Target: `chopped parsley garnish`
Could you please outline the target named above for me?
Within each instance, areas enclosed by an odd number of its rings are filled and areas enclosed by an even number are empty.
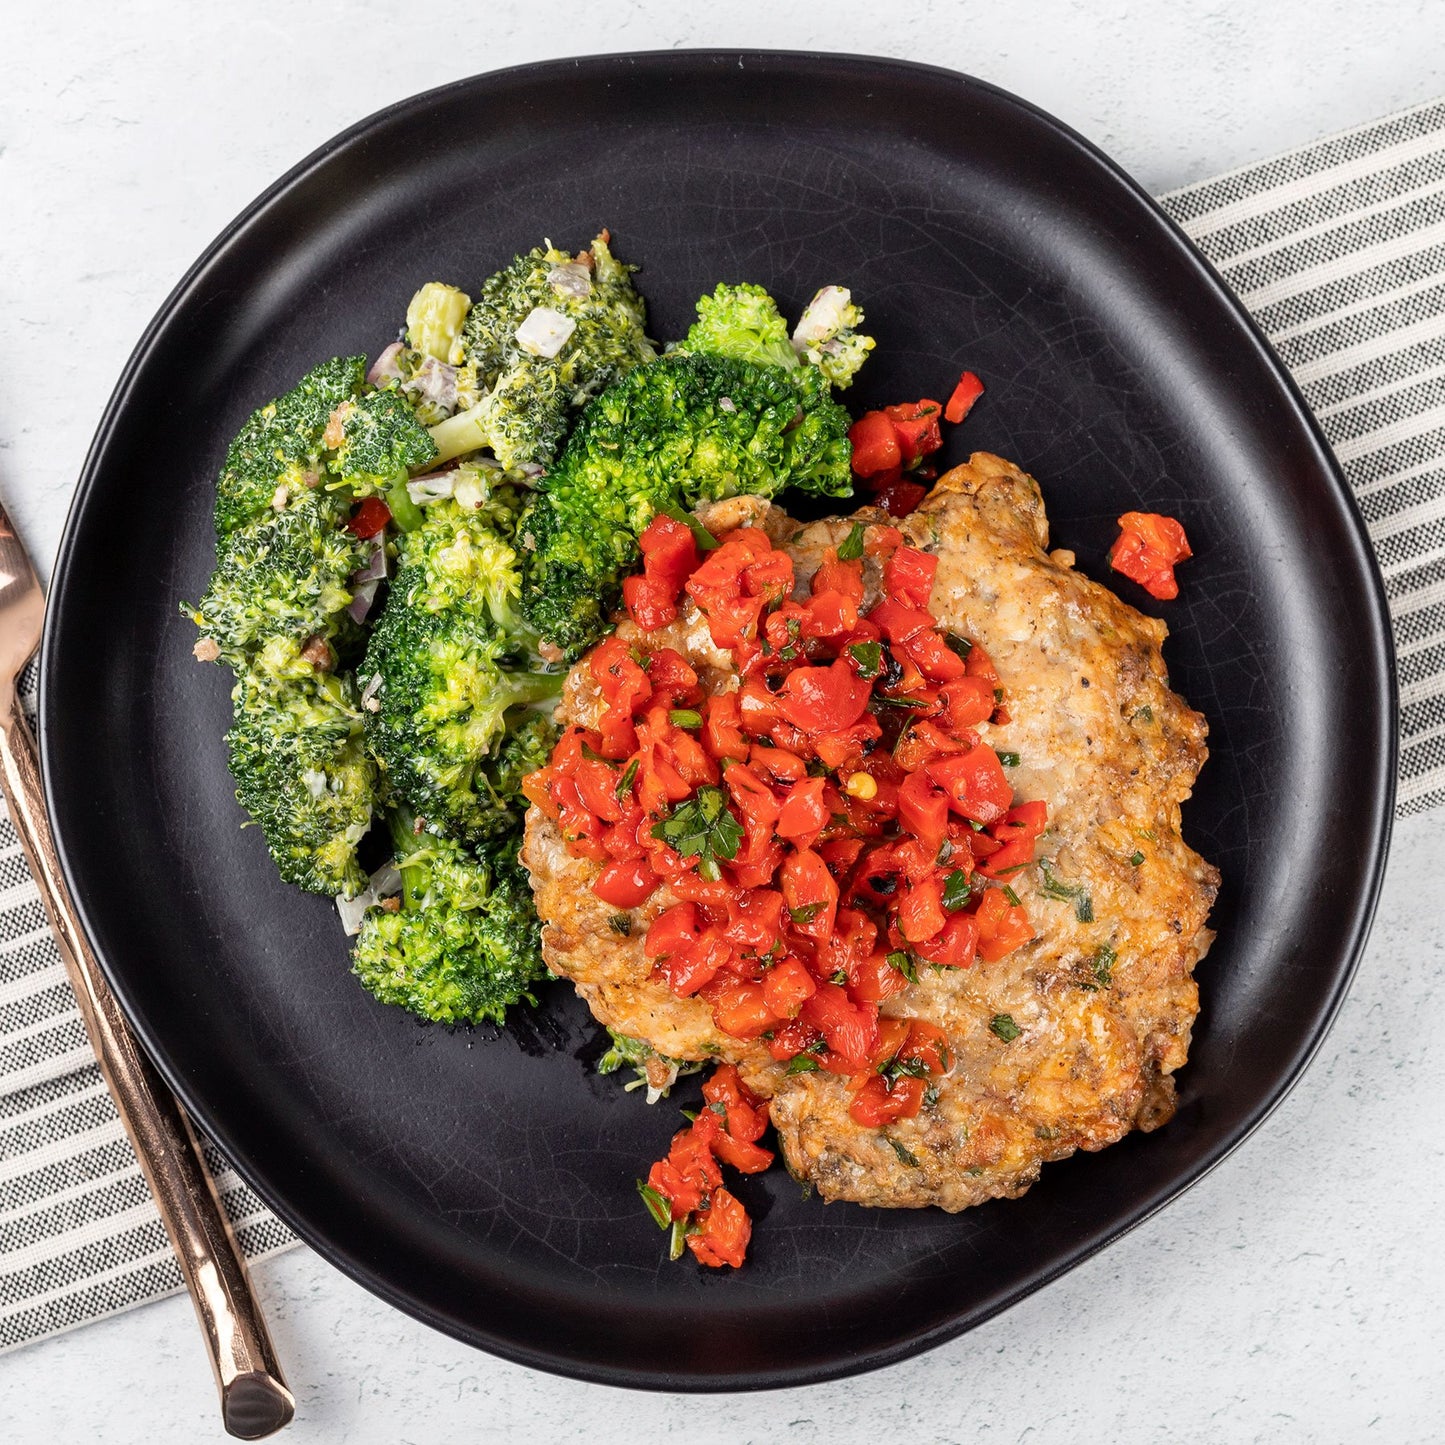
[[[625,801],[631,791],[639,766],[639,759],[634,758],[620,777],[615,790],[616,795],[619,801]]]
[[[684,729],[699,728],[702,724],[702,717],[699,712],[689,709],[672,709],[669,713],[670,722],[676,727]]]
[[[1010,1042],[1020,1036],[1022,1031],[1010,1014],[997,1014],[990,1020],[990,1028],[1000,1039],[1006,1043]]]
[[[907,950],[896,950],[886,954],[886,961],[889,966],[899,973],[910,983],[918,983],[918,978],[916,964],[912,955]]]
[[[1145,860],[1145,854],[1141,851],[1135,851],[1128,860],[1132,866],[1137,867],[1141,865]]]
[[[609,916],[609,926],[612,931],[622,937],[630,937],[632,925],[630,917],[624,913],[614,913]]]
[[[1117,959],[1117,952],[1111,945],[1103,944],[1096,950],[1092,961],[1094,975],[1100,987],[1109,987],[1112,981],[1112,972]]]
[[[811,923],[823,906],[821,902],[815,902],[788,909],[792,923],[802,926]]]
[[[942,898],[943,907],[948,913],[957,912],[968,904],[972,895],[972,879],[962,870],[955,870],[947,875],[944,884]]]
[[[891,698],[876,694],[871,700],[875,703],[895,707],[913,709],[921,708],[927,705],[923,700],[915,698]]]
[[[1005,884],[1000,888],[1011,905],[1015,907],[1021,906],[1021,901],[1016,891],[1009,885]]]
[[[933,1109],[938,1103],[940,1096],[940,1092],[937,1084],[931,1083],[925,1088],[922,1104],[925,1109]]]
[[[836,554],[839,561],[854,560],[862,557],[864,552],[865,526],[861,523],[854,523],[848,535],[838,547]]]
[[[885,1133],[883,1137],[893,1150],[900,1162],[914,1168],[920,1167],[920,1162],[916,1156],[903,1145],[900,1141]]]
[[[926,1079],[931,1075],[928,1065],[920,1058],[902,1058],[896,1056],[877,1067],[876,1072],[884,1076],[890,1086],[900,1077],[908,1077]]]
[[[1005,767],[1018,767],[1021,761],[1019,752],[1009,751],[1004,751],[997,754],[1000,764]]]
[[[1046,897],[1062,901],[1073,901],[1077,920],[1082,923],[1093,922],[1094,916],[1091,895],[1083,885],[1065,883],[1053,872],[1048,859],[1039,859],[1042,880],[1041,891]]]
[[[641,1179],[636,1179],[636,1186],[649,1212],[660,1229],[669,1229],[673,1225],[671,1204],[662,1195]]]
[[[789,1062],[786,1072],[789,1076],[819,1070],[820,1064],[816,1057],[811,1054],[805,1052],[795,1055]]]
[[[1138,709],[1133,715],[1131,720],[1136,721],[1153,722],[1153,714],[1152,707],[1147,704]]]
[[[966,659],[973,648],[973,643],[960,635],[952,632],[944,632],[943,637],[946,644],[960,659]]]
[[[727,807],[727,796],[720,787],[704,786],[670,815],[652,828],[651,835],[670,845],[684,858],[699,857],[698,873],[709,881],[717,881],[722,877],[718,859],[730,860],[736,857],[742,837],[742,827]]]
[[[604,757],[593,749],[586,742],[582,742],[581,749],[583,756],[590,761],[603,763],[609,767],[616,768],[615,762]]]
[[[882,654],[880,645],[876,640],[849,645],[848,651],[856,663],[859,678],[863,680],[872,680],[878,676],[882,666]]]

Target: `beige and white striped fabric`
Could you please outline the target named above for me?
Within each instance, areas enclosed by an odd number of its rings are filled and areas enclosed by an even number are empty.
[[[1400,808],[1406,814],[1445,801],[1445,105],[1442,100],[1162,198],[1163,203],[1240,295],[1291,368],[1335,449],[1365,516],[1386,579],[1396,632],[1403,703]],[[139,1171],[96,1070],[13,830],[0,815],[0,1349],[40,1338],[176,1290],[181,1282]],[[292,1238],[221,1159],[211,1160],[246,1252],[255,1257],[287,1247]]]
[[[1437,101],[1161,198],[1164,206],[1202,250],[1254,316],[1292,372],[1332,445],[1365,519],[1385,581],[1395,633],[1401,697],[1399,811],[1406,815],[1445,802],[1445,101]]]

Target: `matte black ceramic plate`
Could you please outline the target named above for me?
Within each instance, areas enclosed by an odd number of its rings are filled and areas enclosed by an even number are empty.
[[[354,1278],[440,1329],[524,1363],[613,1383],[699,1390],[803,1383],[877,1366],[957,1334],[1064,1271],[1181,1192],[1254,1128],[1298,1075],[1336,1011],[1362,943],[1385,855],[1394,768],[1393,689],[1386,615],[1363,533],[1319,436],[1278,364],[1205,266],[1126,176],[1059,123],[1000,91],[951,73],[884,61],[775,55],[664,54],[539,65],[463,82],[398,105],[340,137],[277,184],[205,254],[146,334],[110,405],[78,491],[52,596],[43,688],[44,764],[66,865],[96,947],[139,1032],[193,1113],[285,1220]],[[383,346],[419,282],[440,277],[468,286],[544,235],[576,248],[605,223],[640,275],[657,337],[679,336],[696,295],[723,279],[762,282],[795,314],[820,283],[845,282],[864,304],[879,347],[848,402],[860,407],[947,389],[965,364],[987,380],[988,397],[950,445],[1013,457],[1041,481],[1057,539],[1100,578],[1116,515],[1130,506],[1180,515],[1195,547],[1179,601],[1161,608],[1123,581],[1123,595],[1168,617],[1173,683],[1210,719],[1212,756],[1185,816],[1189,840],[1223,870],[1215,949],[1199,972],[1204,1002],[1175,1120],[1161,1132],[1050,1167],[1027,1197],[951,1216],[806,1202],[781,1168],[743,1186],[758,1223],[751,1262],[738,1274],[668,1264],[632,1184],[679,1124],[675,1100],[654,1109],[591,1071],[597,1035],[569,988],[549,986],[536,1025],[497,1036],[423,1028],[356,986],[332,906],[279,884],[255,830],[242,831],[219,740],[230,718],[226,674],[194,663],[178,602],[200,595],[213,559],[209,514],[222,450],[247,413],[321,357]]]

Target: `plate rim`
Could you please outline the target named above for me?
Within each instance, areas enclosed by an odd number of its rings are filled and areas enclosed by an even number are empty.
[[[1145,1222],[1212,1172],[1254,1134],[1295,1088],[1332,1028],[1359,967],[1379,900],[1395,817],[1398,764],[1398,680],[1385,586],[1356,500],[1299,387],[1252,316],[1161,204],[1102,149],[1042,107],[996,84],[948,67],[848,51],[699,48],[597,54],[533,61],[477,73],[402,98],[354,122],[309,152],[242,209],[203,250],[163,300],[133,348],[100,417],[72,496],[51,576],[40,656],[38,737],[46,803],[63,875],[87,938],[95,935],[66,844],[65,816],[50,757],[55,704],[51,696],[53,639],[71,581],[70,561],[90,498],[137,375],[198,278],[253,220],[338,153],[394,119],[423,110],[456,92],[510,82],[652,67],[659,80],[669,65],[748,68],[749,63],[815,72],[820,67],[885,70],[905,81],[911,75],[986,93],[1052,132],[1102,170],[1144,208],[1159,237],[1226,309],[1270,375],[1339,499],[1364,576],[1381,698],[1370,825],[1370,866],[1361,872],[1335,985],[1321,1001],[1316,1025],[1272,1091],[1256,1103],[1234,1133],[1177,1177],[1138,1201],[1082,1247],[984,1305],[855,1356],[837,1356],[826,1362],[713,1375],[602,1365],[517,1344],[494,1330],[465,1325],[390,1282],[354,1252],[340,1247],[274,1195],[224,1122],[193,1097],[157,1033],[133,1014],[122,978],[98,948],[95,955],[134,1033],[177,1098],[271,1211],[304,1243],[344,1274],[396,1308],[451,1337],[519,1365],[591,1383],[659,1391],[705,1393],[803,1387],[880,1369],[925,1352],[976,1328],[1079,1266]]]

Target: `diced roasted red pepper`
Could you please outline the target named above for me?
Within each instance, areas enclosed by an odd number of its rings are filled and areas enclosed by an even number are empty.
[[[984,392],[984,386],[978,377],[971,371],[964,371],[944,409],[944,418],[951,424],[959,424],[964,420],[977,400]]]

